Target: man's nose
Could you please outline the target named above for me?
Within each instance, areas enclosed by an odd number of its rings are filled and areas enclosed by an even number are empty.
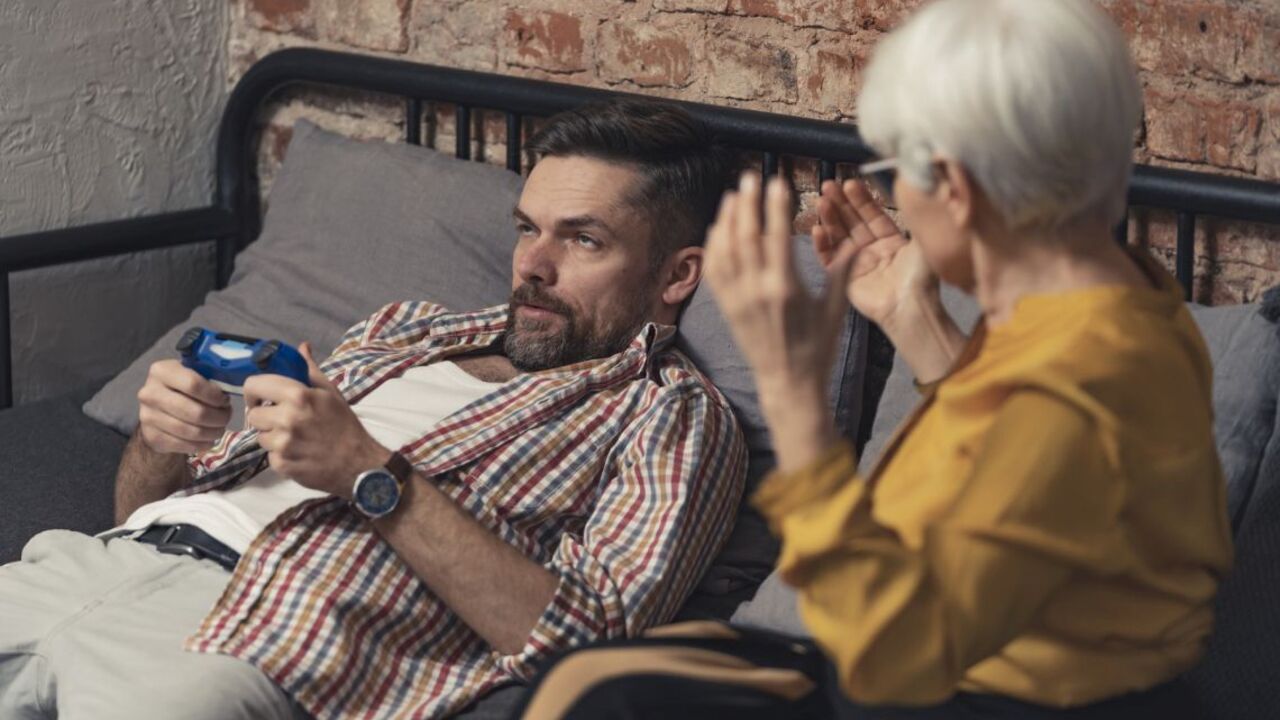
[[[554,238],[543,235],[525,244],[517,259],[517,271],[521,279],[526,282],[547,285],[554,285],[557,277],[557,269],[559,258],[559,247]]]

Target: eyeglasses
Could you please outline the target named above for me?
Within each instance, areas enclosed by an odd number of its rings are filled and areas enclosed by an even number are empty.
[[[890,202],[894,202],[894,187],[900,162],[898,158],[887,158],[860,165],[857,169],[859,175],[871,181],[883,197]]]

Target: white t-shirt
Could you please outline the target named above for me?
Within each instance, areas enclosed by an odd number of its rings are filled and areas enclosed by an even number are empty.
[[[279,514],[303,501],[326,495],[282,476],[269,467],[246,482],[228,490],[213,490],[190,496],[168,498],[139,507],[119,529],[140,530],[152,524],[191,524],[240,553],[244,553],[251,541]],[[401,376],[384,382],[352,407],[367,431],[383,446],[396,449],[423,436],[440,421],[492,392],[503,384],[486,382],[473,377],[452,362],[445,361],[410,369]]]

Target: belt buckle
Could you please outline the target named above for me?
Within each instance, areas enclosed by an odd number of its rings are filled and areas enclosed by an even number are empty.
[[[204,554],[197,548],[191,545],[181,543],[163,542],[156,545],[157,551],[166,554],[188,556],[198,560],[205,559]]]
[[[188,556],[197,559],[204,559],[205,554],[198,548],[187,543],[173,542],[173,538],[184,528],[183,524],[174,524],[166,528],[164,534],[155,545],[159,552],[167,554]]]

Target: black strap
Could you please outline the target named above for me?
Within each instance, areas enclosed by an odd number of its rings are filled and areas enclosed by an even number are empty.
[[[193,525],[177,524],[173,525],[153,525],[132,539],[139,542],[156,546],[158,551],[168,554],[185,555],[199,559],[208,559],[220,565],[229,571],[233,570],[240,557],[239,553]]]

